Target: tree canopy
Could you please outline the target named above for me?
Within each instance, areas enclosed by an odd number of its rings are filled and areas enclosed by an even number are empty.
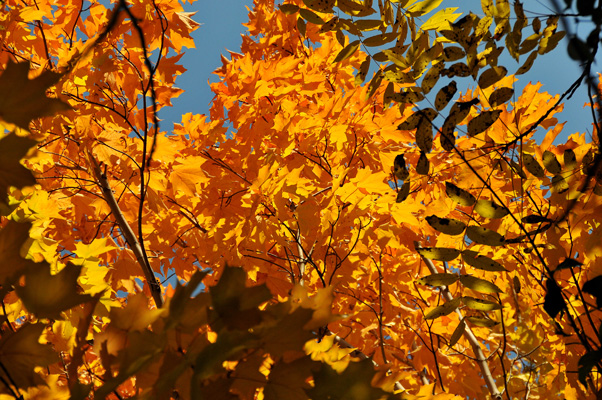
[[[567,1],[547,16],[531,16],[519,1],[481,0],[481,8],[463,16],[450,0],[293,0],[276,6],[272,0],[255,0],[240,50],[222,57],[209,116],[188,114],[169,132],[161,124],[161,110],[184,91],[174,85],[185,69],[180,63],[184,49],[195,46],[190,34],[200,25],[176,0],[89,1],[5,0],[1,7],[0,142],[0,300],[0,397],[26,399],[434,399],[595,398],[602,393],[602,241],[602,155],[599,138],[600,86],[593,68],[600,39],[602,2]],[[514,85],[542,55],[552,51],[581,63],[584,72],[562,95],[543,92],[539,83],[529,83],[519,94]],[[554,143],[563,128],[560,111],[579,84],[589,87],[591,120],[561,144]],[[562,24],[575,15],[591,21],[592,31],[583,39]],[[517,68],[499,62],[503,53],[518,61]]]

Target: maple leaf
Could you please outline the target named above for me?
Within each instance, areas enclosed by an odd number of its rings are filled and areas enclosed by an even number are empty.
[[[79,294],[77,280],[80,274],[82,267],[69,263],[60,271],[54,275],[51,274],[51,267],[47,262],[35,264],[30,264],[25,273],[25,286],[16,286],[15,290],[28,310],[33,313],[39,318],[61,319],[61,312],[94,299],[89,295]]]
[[[4,285],[10,287],[10,283],[6,285],[5,280],[12,281],[17,277],[23,268],[34,263],[21,257],[20,252],[21,247],[29,237],[30,223],[18,223],[11,220],[5,227],[0,230],[0,281]]]
[[[20,161],[37,142],[28,138],[18,136],[14,134],[9,134],[0,140],[0,197],[6,201],[7,190],[10,186],[14,186],[18,188],[35,184],[35,179],[31,171],[21,165]]]
[[[52,115],[61,111],[69,110],[70,106],[66,103],[58,99],[46,97],[46,90],[51,86],[57,83],[62,76],[62,74],[47,70],[43,71],[40,75],[32,79],[28,78],[30,62],[15,63],[9,60],[5,69],[0,76],[0,92],[4,94],[0,99],[0,117],[6,121],[14,124],[24,129],[28,129],[30,121],[36,118]]]
[[[314,381],[314,388],[305,391],[311,398],[326,399],[348,399],[353,400],[386,399],[394,399],[393,394],[387,393],[381,389],[373,387],[371,383],[374,375],[373,365],[370,359],[350,363],[346,369],[340,374],[339,374],[326,364],[322,364],[320,369],[313,373]]]
[[[6,367],[0,370],[1,382],[11,382],[18,388],[26,388],[43,384],[44,380],[33,370],[37,367],[45,367],[60,360],[57,355],[49,345],[39,343],[39,339],[45,328],[45,324],[34,324],[26,323],[20,329],[15,332],[10,331],[3,333],[0,342],[0,364]],[[3,385],[0,382],[0,389]]]

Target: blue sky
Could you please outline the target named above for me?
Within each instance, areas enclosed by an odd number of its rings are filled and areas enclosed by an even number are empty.
[[[226,48],[239,52],[241,41],[240,35],[245,33],[246,29],[242,24],[248,20],[248,11],[246,7],[252,8],[252,0],[198,0],[192,5],[186,5],[187,11],[198,11],[193,19],[203,25],[193,34],[197,49],[188,49],[181,62],[189,70],[177,79],[177,86],[186,90],[174,103],[174,107],[161,110],[159,117],[163,120],[163,129],[169,130],[174,122],[180,122],[182,114],[189,112],[204,114],[208,114],[209,104],[213,96],[207,82],[216,80],[210,73],[221,65],[220,53],[227,55]],[[542,90],[555,94],[564,92],[580,74],[579,66],[566,55],[566,43],[562,42],[555,51],[537,59],[530,72],[520,77],[517,83],[517,94],[529,82],[542,82],[543,86]],[[560,122],[567,121],[566,128],[556,141],[565,140],[568,135],[574,132],[591,132],[591,116],[588,110],[582,107],[587,100],[587,92],[582,88],[565,106],[565,110],[559,117]],[[472,10],[477,15],[482,14],[480,0],[444,0],[444,7],[461,6],[460,11]],[[546,9],[549,5],[548,0],[529,0],[524,7],[526,11],[549,13]],[[501,59],[501,64],[507,67],[510,72],[514,71],[521,65],[509,58]],[[587,28],[586,24],[580,23],[580,32],[584,32]],[[527,12],[528,17],[534,15]],[[530,28],[526,28],[526,32],[530,32]]]

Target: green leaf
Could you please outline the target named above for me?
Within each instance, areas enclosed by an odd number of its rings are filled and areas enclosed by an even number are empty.
[[[396,203],[400,203],[404,201],[408,196],[410,192],[410,185],[409,181],[405,180],[397,195],[396,199]]]
[[[496,232],[482,227],[475,226],[471,226],[467,228],[466,234],[469,239],[474,242],[478,244],[483,244],[491,246],[499,246],[504,244],[505,240],[503,236]]]
[[[325,23],[324,22],[317,14],[310,10],[306,9],[299,9],[299,14],[307,21],[317,25],[322,25]]]
[[[460,253],[460,250],[449,248],[423,247],[425,248],[418,248],[417,250],[420,255],[428,259],[443,261],[450,261],[458,257]]]
[[[34,263],[21,257],[20,252],[21,248],[29,237],[30,223],[18,223],[11,220],[0,231],[0,283],[4,286],[10,287],[22,272],[25,267]]]
[[[486,280],[478,278],[468,275],[463,275],[460,277],[460,281],[464,286],[473,290],[485,293],[502,293],[502,290],[494,284]]]
[[[553,319],[562,311],[567,307],[560,288],[556,282],[553,278],[548,278],[546,281],[546,294],[544,298],[544,303],[543,307],[547,314]]]
[[[423,277],[416,280],[416,283],[426,285],[438,287],[443,286],[449,286],[457,281],[461,277],[457,274],[443,273],[437,273]]]
[[[360,40],[355,40],[357,41],[352,42],[346,46],[338,53],[333,62],[334,63],[340,62],[352,56],[359,49],[360,45]]]
[[[417,128],[416,133],[416,142],[419,149],[424,153],[429,153],[432,148],[433,136],[432,129],[433,129],[431,121],[423,117],[420,121]]]
[[[445,218],[440,218],[434,215],[431,215],[426,218],[427,223],[432,226],[436,230],[445,234],[452,235],[458,235],[464,232],[466,224],[458,220]]]

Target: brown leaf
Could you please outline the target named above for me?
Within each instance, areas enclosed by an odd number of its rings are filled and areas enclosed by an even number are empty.
[[[48,98],[46,95],[46,90],[58,82],[62,75],[58,73],[47,70],[43,71],[40,75],[35,78],[30,80],[28,77],[30,66],[29,62],[14,63],[10,59],[5,69],[0,78],[0,113],[0,117],[6,121],[14,124],[24,129],[28,129],[30,121],[36,118],[52,115],[61,111],[69,110],[70,106],[66,103],[56,98]]]

